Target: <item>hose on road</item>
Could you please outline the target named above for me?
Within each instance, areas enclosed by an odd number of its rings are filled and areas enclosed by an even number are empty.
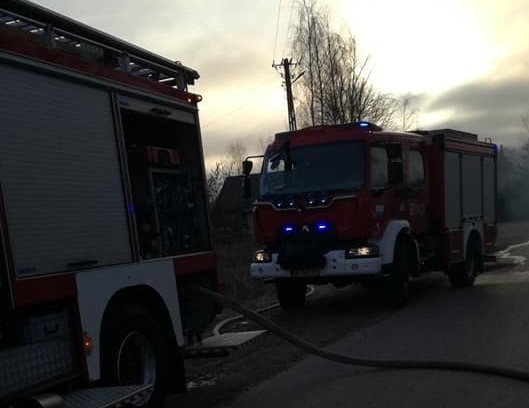
[[[442,361],[412,360],[384,360],[354,357],[331,352],[317,346],[300,338],[271,321],[267,319],[255,312],[243,306],[235,300],[200,286],[193,286],[197,291],[211,298],[216,302],[237,312],[252,320],[282,338],[294,345],[309,353],[334,362],[351,365],[371,367],[401,369],[425,369],[458,371],[478,373],[508,378],[522,381],[529,382],[529,372],[503,367],[473,363]]]
[[[245,318],[245,316],[241,314],[225,319],[217,324],[212,331],[213,335],[217,336],[221,334],[222,328],[228,324],[230,324]],[[280,304],[279,303],[275,303],[256,310],[253,312],[260,314],[279,308]],[[309,285],[305,296],[308,298],[310,296],[316,291],[313,285]]]

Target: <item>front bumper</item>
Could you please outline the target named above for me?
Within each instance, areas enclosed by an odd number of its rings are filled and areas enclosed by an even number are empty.
[[[306,269],[294,270],[284,269],[277,263],[278,253],[272,253],[272,262],[266,263],[251,263],[251,277],[257,279],[282,278],[301,277],[299,278],[318,277],[356,277],[381,274],[382,265],[382,258],[378,257],[374,258],[364,258],[346,259],[344,250],[328,251],[324,256],[326,260],[324,268],[318,269]]]

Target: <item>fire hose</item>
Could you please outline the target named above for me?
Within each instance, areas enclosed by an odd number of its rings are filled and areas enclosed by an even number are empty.
[[[336,353],[328,351],[302,339],[266,318],[242,305],[233,299],[220,294],[200,286],[194,286],[195,289],[202,294],[209,297],[217,303],[233,310],[253,321],[292,344],[298,347],[306,352],[325,359],[343,364],[370,367],[400,369],[415,369],[444,370],[477,373],[509,378],[526,382],[529,382],[529,372],[513,369],[512,368],[465,362],[416,360],[386,360],[356,357]]]
[[[222,328],[228,324],[230,324],[240,320],[244,319],[245,316],[241,314],[228,318],[222,321],[215,326],[212,331],[213,335],[220,335]],[[260,314],[272,310],[276,309],[280,307],[280,303],[276,303],[256,310],[253,312]],[[315,290],[313,285],[309,285],[306,292],[305,296],[308,297],[312,295]]]

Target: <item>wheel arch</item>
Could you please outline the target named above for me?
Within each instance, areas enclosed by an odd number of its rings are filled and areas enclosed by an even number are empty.
[[[169,315],[177,342],[181,347],[184,342],[177,282],[175,277],[173,261],[169,259],[152,262],[147,262],[131,265],[119,265],[76,274],[76,280],[78,311],[82,332],[93,340],[91,353],[85,354],[84,359],[88,381],[91,382],[100,380],[100,370],[101,332],[103,319],[108,310],[108,306],[111,300],[129,296],[134,303],[143,303],[144,293],[153,293],[157,296],[146,296],[147,305],[155,306],[161,302],[165,305],[166,309],[160,316]],[[138,291],[137,287],[144,288]],[[152,313],[157,315],[156,310]],[[146,292],[147,287],[150,291]]]
[[[176,337],[175,332],[169,311],[165,303],[159,293],[154,289],[147,285],[138,285],[121,289],[114,294],[107,304],[103,315],[99,342],[104,348],[104,338],[108,329],[108,325],[111,319],[109,317],[114,310],[128,304],[143,307],[156,318],[168,340],[168,345],[170,362],[169,367],[170,367],[169,378],[173,379],[169,390],[175,392],[185,392],[185,372],[181,350]],[[102,359],[102,352],[99,357]],[[103,365],[101,360],[100,364]]]
[[[395,246],[399,237],[403,233],[411,234],[411,230],[409,222],[406,220],[391,220],[388,224],[382,236],[378,242],[381,253],[382,261],[383,266],[384,265],[393,263]]]
[[[153,288],[146,285],[139,285],[121,289],[114,294],[108,302],[105,308],[103,315],[101,327],[100,340],[103,338],[105,329],[108,324],[108,317],[112,310],[119,305],[128,304],[128,303],[144,307],[156,317],[164,331],[171,339],[174,339],[176,345],[178,345],[174,333],[174,329],[166,306],[161,297]]]

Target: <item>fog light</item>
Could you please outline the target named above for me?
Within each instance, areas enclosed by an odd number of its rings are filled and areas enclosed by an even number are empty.
[[[358,258],[373,257],[377,257],[379,254],[378,246],[373,245],[371,246],[365,246],[350,248],[345,251],[345,258],[348,259]]]
[[[267,263],[271,262],[272,258],[270,253],[268,251],[264,250],[259,250],[254,253],[254,262],[259,263]]]

